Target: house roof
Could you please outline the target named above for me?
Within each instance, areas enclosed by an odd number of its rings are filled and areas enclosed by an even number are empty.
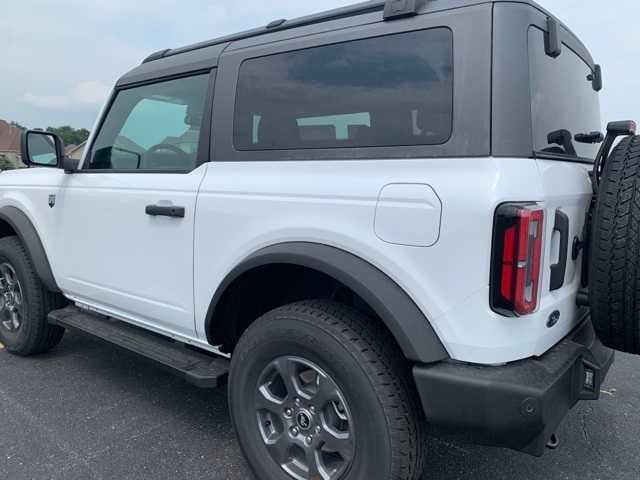
[[[18,128],[11,125],[7,122],[3,120],[0,120],[0,152],[11,152],[20,153],[21,147],[20,147],[22,131]]]

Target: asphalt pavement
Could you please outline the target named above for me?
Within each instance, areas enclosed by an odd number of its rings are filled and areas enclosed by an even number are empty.
[[[227,411],[226,391],[202,391],[132,354],[126,353],[93,339],[69,333],[54,352],[34,358],[17,358],[0,349],[0,480],[88,480],[92,479],[179,480],[243,480],[252,478],[240,452]],[[583,402],[572,411],[559,430],[560,447],[539,459],[510,451],[430,440],[427,467],[423,480],[590,480],[640,479],[640,357],[619,355],[606,383],[601,401]]]

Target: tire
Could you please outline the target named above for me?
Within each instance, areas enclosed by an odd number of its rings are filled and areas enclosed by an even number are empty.
[[[358,311],[331,301],[318,300],[300,302],[279,308],[266,314],[250,326],[243,336],[234,352],[230,373],[229,398],[231,417],[245,455],[257,478],[268,480],[288,480],[294,478],[324,478],[304,473],[304,467],[288,466],[290,473],[275,459],[282,455],[277,440],[272,449],[267,448],[265,439],[283,439],[288,442],[301,442],[285,451],[284,459],[295,458],[309,466],[307,452],[320,451],[325,472],[334,472],[330,480],[418,480],[423,466],[424,432],[425,424],[410,374],[411,369],[388,333]],[[299,385],[310,379],[308,365],[316,378],[302,388],[304,392],[317,390],[316,397],[296,403],[294,396],[300,397],[300,389],[292,395],[279,372],[279,365],[286,365],[282,359],[293,363]],[[335,447],[348,453],[330,454],[318,449],[327,435],[320,425],[325,423],[338,432],[349,431],[347,441],[352,441],[349,447]],[[316,405],[315,416],[310,414],[312,445],[305,450],[309,436],[303,431],[300,413],[308,412]],[[269,396],[277,396],[278,406],[269,401],[268,410],[260,410],[255,402],[265,403],[258,385],[268,385]],[[339,391],[333,398],[343,399],[323,404],[321,391],[333,390],[327,386],[330,380]],[[338,428],[332,423],[337,417],[348,420]],[[298,428],[300,436],[293,437],[292,428]],[[287,417],[286,407],[292,409]],[[326,442],[324,449],[332,450]]]
[[[47,321],[47,314],[64,303],[62,297],[46,290],[36,273],[31,260],[23,245],[16,236],[0,238],[0,308],[0,341],[10,353],[21,356],[27,356],[47,352],[58,344],[64,336],[64,329],[60,327],[49,325]],[[20,293],[9,302],[4,295],[6,280],[14,275],[12,291],[17,291],[15,286],[17,282]],[[14,324],[9,303],[13,307],[13,311],[20,310],[18,323]]]
[[[623,139],[613,151],[606,162],[601,181],[593,219],[590,269],[589,274],[590,305],[592,321],[599,338],[608,347],[627,353],[640,354],[640,139],[640,135]]]

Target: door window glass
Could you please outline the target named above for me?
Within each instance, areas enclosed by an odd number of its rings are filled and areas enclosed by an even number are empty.
[[[95,141],[89,161],[88,169],[126,170],[167,170],[190,171],[196,167],[199,143],[209,81],[209,75],[199,75],[124,90],[118,93]]]
[[[575,134],[595,132],[601,130],[599,94],[593,88],[592,83],[588,78],[592,73],[590,66],[566,45],[563,46],[561,55],[555,59],[545,53],[545,33],[537,27],[529,27],[529,51],[530,63],[533,135],[534,151],[547,154],[594,159],[599,148],[598,144],[587,144],[575,142]]]

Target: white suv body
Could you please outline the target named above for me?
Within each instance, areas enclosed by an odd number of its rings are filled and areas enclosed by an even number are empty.
[[[587,286],[584,262],[585,224],[593,193],[590,175],[598,147],[600,70],[583,44],[561,22],[532,2],[449,0],[434,2],[373,1],[179,49],[159,51],[118,81],[78,163],[63,158],[60,140],[41,131],[24,133],[23,156],[35,168],[0,174],[0,289],[10,316],[0,327],[0,337],[14,353],[29,354],[51,349],[62,337],[62,328],[78,328],[160,362],[200,385],[215,386],[229,372],[231,414],[245,453],[258,477],[285,479],[418,478],[422,462],[422,414],[434,425],[476,442],[540,455],[562,419],[578,400],[595,400],[614,355],[597,340],[578,291]],[[44,290],[71,306],[50,312],[52,303],[36,303],[29,318],[13,317],[31,287],[31,303],[41,287],[27,281],[29,260]]]
[[[489,301],[490,258],[494,211],[499,204],[519,199],[533,200],[543,205],[549,219],[561,204],[576,220],[573,233],[579,236],[591,193],[586,167],[578,164],[564,164],[548,160],[495,158],[458,158],[454,159],[243,163],[237,162],[204,164],[189,174],[99,173],[69,176],[61,170],[37,169],[3,173],[0,206],[11,205],[26,213],[39,232],[59,288],[71,300],[89,308],[215,352],[205,333],[205,320],[214,292],[233,268],[262,248],[289,242],[309,242],[332,246],[352,253],[377,267],[401,286],[426,315],[452,359],[479,364],[498,364],[540,355],[566,336],[581,320],[574,298],[580,282],[579,266],[572,262],[567,273],[568,281],[560,292],[543,291],[539,311],[525,317],[504,317],[492,311]],[[186,214],[182,220],[146,217],[144,207],[155,202],[185,206]],[[554,264],[553,231],[546,229],[544,265]],[[561,312],[561,325],[549,330],[546,320],[555,309]],[[379,235],[387,227],[398,236],[386,240]],[[424,236],[430,246],[414,246],[417,236]],[[56,195],[55,207],[49,207],[49,195]],[[380,196],[389,189],[389,197]],[[542,285],[550,285],[543,276]]]

